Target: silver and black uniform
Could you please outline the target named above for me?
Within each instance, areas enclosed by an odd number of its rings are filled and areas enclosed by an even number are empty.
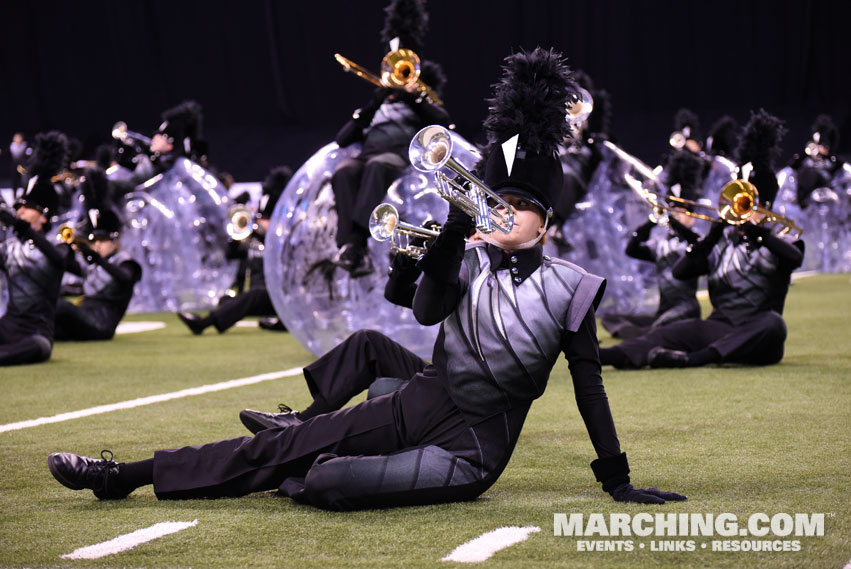
[[[127,252],[119,251],[105,258],[88,249],[86,255],[90,264],[82,265],[74,261],[69,263],[68,270],[84,277],[82,301],[79,306],[71,303],[64,299],[59,299],[56,309],[56,339],[81,341],[94,340],[107,340],[112,338],[118,325],[125,313],[133,294],[135,284],[141,277],[141,267]]]
[[[700,305],[696,297],[698,277],[694,276],[684,279],[678,279],[673,274],[673,267],[685,254],[689,245],[697,240],[697,235],[672,219],[672,226],[662,236],[652,236],[651,231],[656,225],[649,221],[635,231],[625,251],[627,255],[633,258],[654,263],[656,268],[659,303],[656,311],[653,315],[608,314],[601,318],[602,325],[616,338],[626,339],[638,337],[657,327],[676,321],[701,317]]]
[[[434,349],[434,365],[428,365],[399,391],[341,410],[321,415],[294,426],[262,431],[252,438],[244,437],[200,446],[156,452],[154,459],[154,490],[160,499],[231,496],[278,488],[284,494],[322,508],[347,509],[423,504],[474,499],[492,485],[508,462],[532,401],[541,395],[561,351],[568,359],[578,404],[598,457],[618,457],[620,449],[600,373],[594,315],[605,281],[563,261],[543,257],[540,246],[507,256],[489,246],[478,244],[468,248],[458,280],[448,286],[425,275],[416,292],[414,311],[421,323],[444,321]]]
[[[803,261],[803,242],[784,236],[771,235],[767,229],[746,227],[755,236],[746,238],[738,228],[716,224],[709,235],[678,262],[674,269],[674,275],[681,278],[692,278],[702,274],[708,275],[708,290],[713,309],[707,320],[690,319],[660,327],[639,338],[628,340],[610,349],[622,352],[627,357],[622,367],[644,367],[649,350],[657,346],[689,353],[711,347],[721,355],[721,361],[754,365],[770,365],[782,360],[787,331],[782,314],[791,274]],[[603,363],[609,363],[606,355]]]
[[[71,252],[66,244],[54,246],[42,234],[28,227],[24,230],[9,231],[5,241],[0,244],[0,262],[6,274],[9,293],[9,299],[6,313],[0,320],[0,365],[11,365],[46,361],[51,356],[54,333],[54,316],[65,264],[65,257]]]

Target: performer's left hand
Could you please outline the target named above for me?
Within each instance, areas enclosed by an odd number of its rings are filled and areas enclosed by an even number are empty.
[[[614,500],[618,502],[627,502],[647,504],[663,504],[667,501],[686,501],[687,497],[677,493],[661,491],[655,488],[641,489],[636,489],[631,484],[623,483],[610,492]]]

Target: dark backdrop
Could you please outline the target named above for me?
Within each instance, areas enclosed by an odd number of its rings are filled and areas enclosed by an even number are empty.
[[[0,97],[0,135],[5,159],[12,133],[59,129],[82,140],[89,158],[97,144],[108,140],[111,124],[122,119],[134,130],[148,134],[158,125],[164,109],[191,97],[202,104],[211,162],[242,181],[260,180],[271,167],[284,163],[296,167],[330,139],[354,109],[367,101],[373,86],[343,71],[331,56],[336,51],[375,71],[386,47],[379,42],[385,0],[317,0],[301,2],[263,0],[201,1],[105,1],[5,2],[0,9]],[[665,149],[676,109],[687,106],[699,114],[704,132],[725,112],[744,122],[752,109],[763,107],[786,120],[789,132],[784,141],[784,159],[803,147],[816,114],[828,112],[842,128],[842,149],[848,149],[851,54],[849,9],[844,1],[773,0],[694,2],[622,1],[432,0],[429,5],[431,20],[424,56],[441,62],[449,79],[444,98],[461,134],[478,142],[491,84],[498,78],[501,59],[518,48],[555,47],[612,94],[615,135],[626,149],[654,166]]]

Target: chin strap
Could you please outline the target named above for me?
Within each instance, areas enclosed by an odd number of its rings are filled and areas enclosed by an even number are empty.
[[[541,240],[548,230],[550,219],[552,218],[553,212],[552,208],[547,210],[545,217],[545,224],[541,232],[533,239],[513,247],[513,250],[527,249],[537,244]],[[476,232],[480,239],[496,247],[503,248],[503,244],[492,238],[487,234],[480,232]]]

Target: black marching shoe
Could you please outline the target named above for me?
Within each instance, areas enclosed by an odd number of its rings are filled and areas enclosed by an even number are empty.
[[[254,434],[267,429],[287,427],[299,424],[303,422],[298,416],[296,411],[283,404],[279,404],[279,413],[267,413],[251,409],[245,409],[240,412],[239,416],[241,421],[246,428]]]
[[[191,330],[194,335],[201,335],[206,327],[201,321],[200,317],[194,314],[187,312],[178,312],[177,315],[180,320]]]
[[[667,349],[658,345],[650,350],[647,357],[649,365],[653,368],[680,368],[687,367],[688,363],[688,354],[683,351]]]
[[[54,478],[63,485],[73,490],[91,489],[96,497],[102,500],[124,498],[130,493],[120,488],[115,484],[119,469],[119,465],[113,460],[113,453],[108,450],[102,450],[100,460],[69,453],[54,453],[49,455],[48,460],[49,469]]]

